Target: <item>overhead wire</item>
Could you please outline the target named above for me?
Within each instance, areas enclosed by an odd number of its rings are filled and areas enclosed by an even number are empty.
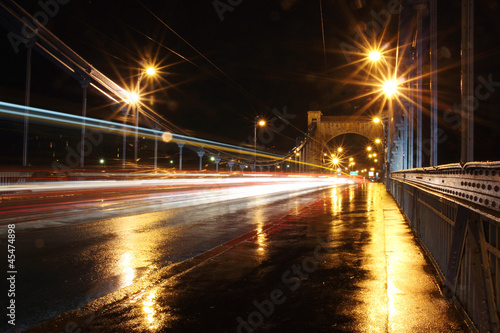
[[[135,1],[141,6],[151,15],[176,36],[180,39],[190,47],[211,65],[229,81],[233,87],[237,89],[241,93],[258,105],[266,109],[267,110],[272,109],[266,105],[259,100],[245,89],[233,79],[218,66],[200,51],[185,39],[172,28],[164,21],[160,18],[151,10],[143,4],[140,0]],[[298,131],[303,135],[307,135],[307,133],[302,130],[286,120],[280,114],[276,114],[276,112],[268,111],[276,116],[281,120],[285,122]],[[163,44],[158,42],[156,43]],[[290,138],[291,140],[295,139]]]

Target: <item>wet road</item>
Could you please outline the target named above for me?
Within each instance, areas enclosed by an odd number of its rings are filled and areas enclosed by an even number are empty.
[[[84,332],[468,332],[467,327],[455,308],[442,297],[433,270],[415,241],[398,208],[381,184],[363,184],[365,185],[326,189],[307,196],[309,200],[301,202],[299,197],[291,199],[297,203],[295,213],[287,216],[277,216],[272,220],[261,220],[261,208],[254,210],[254,225],[257,229],[198,256],[159,270],[155,276],[103,297],[85,306],[34,328],[28,332],[59,332],[80,330]]]
[[[263,227],[266,223],[294,213],[316,199],[323,188],[330,188],[332,184],[320,184],[304,183],[300,185],[282,182],[278,184],[254,184],[240,183],[229,186],[177,186],[167,189],[139,189],[115,191],[105,194],[98,191],[49,196],[43,199],[35,196],[28,200],[18,200],[2,206],[0,212],[4,230],[7,223],[16,223],[16,263],[18,273],[16,283],[16,319],[19,329],[24,329],[86,304],[100,297],[121,289],[153,278],[160,269],[196,256],[244,234]],[[0,331],[14,331],[3,321]],[[3,305],[6,295],[2,294]]]

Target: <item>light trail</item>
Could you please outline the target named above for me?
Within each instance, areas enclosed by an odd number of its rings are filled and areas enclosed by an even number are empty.
[[[223,178],[219,173],[217,178],[180,178],[158,179],[118,180],[99,180],[77,181],[46,182],[28,183],[16,185],[6,185],[1,187],[4,197],[10,194],[31,192],[33,194],[41,192],[58,192],[88,190],[123,189],[161,187],[170,188],[184,186],[201,186],[205,187],[212,186],[219,186],[223,185],[228,186],[249,185],[270,185],[275,186],[287,185],[289,189],[294,186],[299,189],[304,187],[304,185],[313,187],[318,186],[351,184],[355,182],[347,177],[325,176],[281,175],[277,177],[270,174],[258,175],[244,175],[241,177],[230,177],[227,173]]]
[[[37,108],[8,103],[4,102],[0,102],[0,114],[3,114],[15,117],[26,117],[39,121],[75,127],[81,127],[84,122],[86,128],[105,132],[118,134],[135,135],[137,127],[130,125],[104,120],[97,119]],[[193,146],[219,150],[241,154],[255,156],[283,162],[287,160],[282,156],[275,154],[259,151],[256,152],[252,149],[188,136],[141,127],[138,127],[138,134],[149,139],[156,139],[164,137],[171,138],[170,142],[187,144]],[[330,169],[324,166],[301,161],[294,161],[295,164],[301,164],[323,169]]]
[[[25,229],[87,223],[110,218],[177,209],[238,200],[264,197],[267,203],[284,196],[292,197],[328,188],[351,184],[355,182],[345,177],[338,177],[293,175],[276,177],[231,177],[198,179],[181,178],[156,180],[148,179],[117,181],[72,181],[52,183],[47,182],[7,186],[2,186],[3,201],[4,205],[0,208],[0,235],[7,231],[6,225],[14,223]],[[47,199],[39,202],[40,196]]]

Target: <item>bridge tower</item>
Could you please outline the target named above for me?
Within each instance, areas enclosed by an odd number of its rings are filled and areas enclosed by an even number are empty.
[[[324,116],[321,111],[308,111],[308,126],[316,124],[315,130],[310,133],[310,138],[305,148],[307,161],[314,164],[321,165],[323,157],[322,155],[328,143],[337,136],[350,133],[354,134],[358,134],[367,138],[373,142],[377,138],[384,139],[383,125],[374,123],[372,118],[365,116]]]

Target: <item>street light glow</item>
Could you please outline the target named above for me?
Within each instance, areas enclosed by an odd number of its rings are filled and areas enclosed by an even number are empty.
[[[368,57],[372,62],[376,62],[376,61],[380,60],[381,56],[381,53],[378,51],[374,50],[370,52]]]
[[[382,89],[386,96],[390,97],[396,93],[397,91],[397,84],[395,80],[393,79],[391,79],[384,82],[383,85]]]
[[[381,121],[380,118],[376,117],[374,119],[373,117],[373,121],[376,123],[379,123]]]
[[[149,67],[146,69],[146,73],[151,76],[155,74],[156,73],[156,69],[153,67]]]
[[[381,143],[381,140],[377,138],[376,140],[375,138],[375,143],[377,143],[377,144]]]
[[[128,97],[130,103],[135,103],[139,101],[139,96],[138,94],[134,92],[130,92],[128,95],[129,99]]]

